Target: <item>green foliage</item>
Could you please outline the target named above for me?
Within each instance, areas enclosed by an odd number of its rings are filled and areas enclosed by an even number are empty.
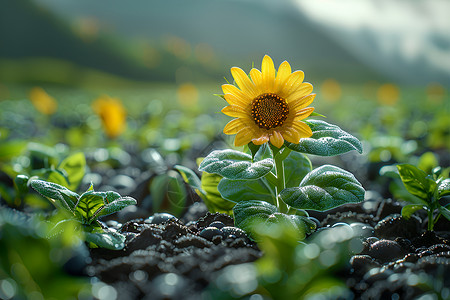
[[[286,203],[294,208],[324,211],[328,210],[346,203],[359,202],[364,200],[365,190],[352,174],[335,166],[328,165],[324,165],[312,171],[305,176],[298,187],[288,188],[284,189],[280,194],[281,199]]]
[[[196,174],[187,174],[184,169],[180,169],[179,166],[173,168],[178,171],[170,170],[165,173],[155,176],[152,180],[150,186],[150,194],[152,197],[152,209],[154,213],[164,211],[176,216],[180,216],[186,206],[187,192],[184,182],[185,179],[194,184],[199,184],[199,179],[192,176]],[[193,182],[196,178],[198,182]]]
[[[312,129],[313,135],[309,138],[304,138],[297,144],[286,142],[286,146],[294,151],[310,154],[324,156],[330,156],[339,155],[354,150],[358,151],[360,154],[363,151],[361,142],[355,137],[344,131],[336,125],[333,125],[321,120],[309,120],[304,122]]]
[[[217,150],[210,153],[201,163],[199,167],[200,171],[217,174],[227,179],[236,180],[242,179],[247,180],[257,179],[265,175],[270,172],[274,165],[273,160],[269,158],[260,161],[252,162],[252,156],[238,151],[225,149],[227,150]]]
[[[84,245],[77,244],[68,246],[62,239],[63,235],[51,238],[47,238],[49,230],[47,222],[36,216],[31,216],[2,206],[0,210],[0,280],[2,287],[0,294],[1,299],[29,299],[33,298],[48,299],[75,299],[83,295],[88,295],[91,287],[88,278],[70,276],[62,270],[64,263],[68,261],[75,251],[82,252]],[[72,236],[72,241],[77,240],[76,236]]]
[[[408,219],[414,212],[424,208],[428,214],[428,230],[433,230],[434,225],[441,215],[450,221],[450,212],[447,207],[441,205],[440,200],[443,197],[450,194],[450,179],[444,178],[441,174],[440,168],[434,169],[436,171],[429,175],[422,170],[410,164],[399,164],[397,167],[399,175],[407,191],[415,197],[411,200],[408,198],[404,199],[412,203],[402,208],[402,215]]]
[[[125,236],[102,227],[98,221],[99,217],[108,215],[119,211],[127,206],[137,204],[136,200],[130,197],[121,197],[118,193],[110,191],[106,192],[95,192],[92,185],[87,191],[80,195],[60,185],[50,182],[39,180],[33,180],[29,183],[36,191],[49,200],[57,207],[67,212],[67,218],[57,223],[53,231],[57,233],[59,228],[64,228],[67,221],[74,220],[80,224],[84,231],[86,241],[90,242],[97,246],[114,250],[121,250],[124,246]]]
[[[85,173],[86,162],[84,154],[80,152],[72,154],[63,158],[64,150],[60,151],[58,148],[36,143],[28,143],[25,156],[29,159],[25,160],[30,162],[29,166],[23,166],[21,172],[21,173],[32,177],[37,176],[38,179],[44,180],[56,183],[64,186],[71,190],[76,190]]]
[[[233,211],[234,211],[235,225],[240,228],[248,232],[253,233],[254,238],[258,239],[258,231],[256,229],[261,226],[270,227],[276,225],[283,224],[283,226],[295,233],[295,240],[301,240],[305,238],[307,234],[311,233],[315,229],[316,225],[315,223],[306,217],[295,215],[290,215],[279,213],[277,207],[264,201],[252,200],[240,202],[234,206]]]
[[[0,147],[0,155],[4,154],[8,156],[9,151],[16,150],[16,154],[22,152],[22,155],[11,158],[10,163],[2,163],[0,157],[0,171],[2,171],[14,180],[14,191],[2,193],[10,206],[18,207],[22,206],[26,203],[32,205],[33,203],[26,202],[31,198],[27,196],[28,190],[29,180],[39,179],[55,183],[66,187],[71,190],[76,190],[85,174],[86,162],[84,154],[80,151],[69,155],[66,146],[59,145],[52,147],[37,143],[29,143],[27,144],[10,142]]]
[[[322,121],[312,120],[308,122],[313,131],[313,137],[301,139],[299,144],[294,145],[286,142],[280,149],[270,145],[256,146],[249,142],[248,149],[252,155],[234,150],[217,150],[210,153],[199,165],[199,170],[203,172],[201,183],[214,176],[214,181],[210,180],[208,188],[214,196],[211,200],[204,196],[205,202],[210,209],[218,205],[224,207],[226,202],[237,203],[233,208],[233,213],[235,217],[235,225],[249,232],[255,236],[254,228],[260,223],[266,225],[282,223],[291,228],[297,233],[296,237],[300,240],[315,229],[315,223],[309,220],[305,209],[324,211],[343,204],[364,201],[365,190],[352,174],[335,166],[326,165],[313,170],[311,162],[303,153],[328,156],[341,154],[349,151],[356,150],[361,153],[362,147],[358,139],[347,133],[338,127]],[[198,182],[192,182],[192,186],[198,191]]]
[[[218,185],[223,177],[219,175],[206,172],[202,173],[201,180],[191,169],[181,166],[177,165],[173,167],[182,175],[185,182],[190,185],[199,196],[203,200],[209,211],[214,212],[218,212],[223,213],[232,214],[232,208],[234,205],[234,203],[226,200],[222,197],[218,190]]]

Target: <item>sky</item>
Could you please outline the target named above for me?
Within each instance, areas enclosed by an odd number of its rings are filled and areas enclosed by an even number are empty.
[[[323,32],[357,57],[383,73],[392,74],[397,78],[409,82],[415,82],[435,80],[450,84],[450,1],[440,0],[413,1],[409,0],[342,0],[338,1],[328,0],[309,1],[305,0],[293,0],[297,7],[300,14],[321,28]]]

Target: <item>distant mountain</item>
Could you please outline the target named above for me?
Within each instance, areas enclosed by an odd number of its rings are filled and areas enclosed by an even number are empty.
[[[228,68],[230,64],[250,66],[252,61],[258,66],[264,54],[272,55],[277,64],[286,59],[296,67],[305,70],[310,77],[334,77],[344,80],[359,80],[363,77],[370,79],[381,77],[352,56],[337,43],[322,33],[318,28],[312,27],[310,22],[299,17],[298,9],[292,6],[291,1],[281,0],[274,1],[266,0],[146,0],[135,0],[131,2],[119,0],[84,0],[70,1],[48,0],[34,0],[71,21],[87,16],[95,16],[104,27],[123,36],[156,40],[171,36],[178,36],[193,45],[204,43],[211,45],[224,66]]]
[[[79,66],[117,75],[129,79],[141,81],[175,81],[175,73],[178,68],[186,64],[172,54],[165,52],[159,53],[161,64],[155,68],[148,68],[138,59],[129,54],[121,47],[116,46],[123,41],[119,38],[99,34],[95,40],[86,40],[75,34],[64,19],[44,7],[39,6],[34,2],[27,0],[5,0],[0,3],[0,60],[13,60],[24,59],[29,60],[35,58],[54,59],[58,61],[66,61]],[[201,72],[211,75],[209,71],[198,66],[194,66]],[[76,83],[76,77],[73,82]]]
[[[216,80],[229,75],[229,66],[238,65],[248,70],[253,61],[258,68],[264,54],[272,55],[277,65],[286,59],[297,69],[304,69],[309,80],[333,77],[343,81],[358,81],[382,78],[356,59],[339,45],[305,20],[299,18],[298,12],[289,5],[289,1],[277,1],[278,5],[270,5],[271,1],[237,0],[135,0],[131,1],[113,0],[76,0],[70,1],[48,0],[3,0],[0,4],[0,59],[53,58],[70,62],[80,66],[95,69],[138,81],[166,81],[206,79]],[[99,33],[94,40],[87,40],[76,34],[70,26],[86,19],[95,20]],[[167,43],[172,40],[188,44],[191,53],[189,57],[183,57],[168,49]],[[199,58],[192,58],[199,45],[206,45],[213,50],[213,59],[209,62],[198,62]],[[159,62],[150,68],[141,54],[150,45],[150,55],[155,52]]]

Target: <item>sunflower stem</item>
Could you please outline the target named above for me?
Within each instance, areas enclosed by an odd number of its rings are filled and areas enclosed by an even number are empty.
[[[280,155],[275,155],[274,160],[275,160],[276,176],[277,180],[276,184],[277,206],[280,212],[282,213],[286,213],[290,210],[289,209],[288,205],[283,201],[279,195],[281,191],[285,188],[284,159],[288,156]]]

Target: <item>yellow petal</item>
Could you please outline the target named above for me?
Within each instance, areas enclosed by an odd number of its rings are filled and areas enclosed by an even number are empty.
[[[248,102],[252,100],[252,98],[248,95],[244,93],[235,86],[230,84],[223,84],[222,87],[223,93],[226,94],[232,94],[241,99],[245,102]]]
[[[231,106],[227,106],[222,109],[221,112],[228,116],[233,117],[247,118],[249,117],[246,111],[242,108],[238,106],[230,105]]]
[[[273,131],[270,137],[270,141],[272,145],[276,146],[277,148],[281,148],[284,142],[283,136],[277,131]]]
[[[294,90],[291,90],[291,93],[286,97],[286,101],[289,102],[300,98],[305,96],[309,94],[313,91],[313,87],[312,84],[306,82],[304,83],[303,83]]]
[[[250,104],[249,102],[233,94],[232,94],[229,93],[224,95],[226,101],[231,105],[239,106],[243,108]]]
[[[243,119],[234,119],[227,123],[223,130],[224,133],[228,135],[235,134],[239,132],[241,130],[245,128],[245,123],[241,120]]]
[[[250,70],[250,75],[252,80],[255,85],[258,95],[264,93],[262,77],[262,74],[258,69],[254,68]]]
[[[251,130],[243,129],[237,133],[234,142],[235,146],[242,146],[248,144],[252,139],[253,135]]]
[[[274,83],[275,77],[275,72],[274,63],[270,57],[271,56],[265,55],[262,62],[262,74],[263,84],[266,92],[273,92]]]
[[[308,107],[306,108],[299,110],[301,111],[296,112],[294,120],[297,121],[304,119],[311,115],[311,114],[314,110],[314,108],[312,107]]]
[[[280,92],[280,96],[284,98],[285,98],[298,88],[298,84],[299,85],[303,82],[304,76],[304,75],[303,71],[299,70],[294,72],[293,72],[289,77],[285,84],[283,89]]]
[[[292,127],[299,132],[302,138],[312,137],[312,131],[310,127],[305,123],[300,121],[295,121],[294,123],[293,121]]]
[[[282,133],[283,138],[287,141],[296,144],[298,144],[301,137],[300,133],[294,129],[292,128],[291,128],[284,130]]]
[[[284,85],[288,79],[291,73],[291,68],[290,64],[286,61],[285,61],[279,66],[275,81],[275,87],[274,85],[275,91],[275,93],[279,93],[284,87]]]
[[[253,144],[257,145],[261,145],[269,141],[269,137],[268,135],[264,135],[257,138],[253,138],[252,140]]]
[[[292,100],[289,104],[289,109],[292,111],[297,111],[306,107],[312,103],[316,95],[317,94],[310,94],[308,95],[303,97],[295,100]]]
[[[232,69],[231,67],[231,73],[237,85],[238,85],[242,92],[246,93],[248,95],[252,98],[256,97],[256,89],[254,84],[243,70],[237,67],[233,67]]]

